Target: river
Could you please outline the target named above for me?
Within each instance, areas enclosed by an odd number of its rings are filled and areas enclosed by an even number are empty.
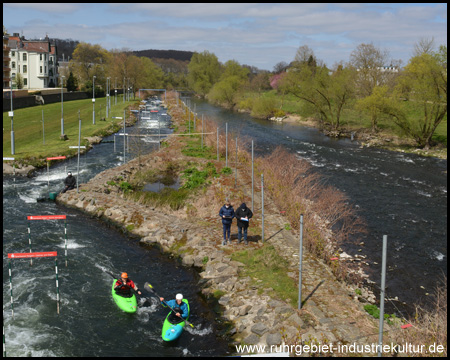
[[[228,342],[218,334],[223,330],[215,314],[199,295],[198,275],[194,270],[184,268],[158,250],[141,246],[136,239],[130,239],[101,222],[73,210],[57,205],[53,202],[36,202],[43,197],[48,197],[49,191],[60,191],[67,170],[71,170],[77,177],[77,157],[51,167],[48,176],[46,169],[41,170],[32,178],[3,176],[3,316],[6,333],[6,350],[8,356],[56,357],[167,356],[211,356],[228,354]],[[174,343],[166,343],[161,338],[161,328],[167,312],[151,294],[143,290],[143,297],[138,298],[139,308],[136,314],[127,314],[119,310],[111,296],[112,279],[105,271],[118,274],[125,270],[142,290],[145,282],[151,283],[157,293],[167,299],[174,298],[176,293],[181,292],[190,301],[191,315],[190,320],[195,326],[194,330],[187,326],[185,333]],[[86,154],[81,156],[80,167],[81,182],[86,182],[100,172],[123,163],[123,136],[117,136],[115,152],[113,142],[114,136],[110,136]],[[14,320],[11,313],[7,253],[29,252],[27,227],[30,226],[33,252],[58,251],[58,274],[60,297],[60,315],[57,315],[55,278],[55,263],[53,258],[36,258],[31,267],[27,259],[15,259],[12,263],[12,278],[14,302]],[[170,116],[161,111],[152,115],[151,119],[143,120],[127,131],[142,134],[158,133],[158,116],[161,124],[161,133],[169,133]],[[27,221],[27,215],[67,215],[68,267],[64,266],[64,220],[46,220]],[[157,144],[142,141],[139,146],[136,138],[130,141],[130,153],[125,154],[127,159],[152,150]],[[20,152],[20,143],[15,146]]]
[[[9,356],[214,356],[229,354],[227,341],[218,335],[223,330],[215,315],[199,295],[197,272],[183,268],[157,250],[140,246],[136,240],[129,239],[101,222],[51,202],[35,202],[52,191],[59,191],[68,169],[76,175],[77,159],[73,158],[51,167],[49,177],[45,169],[40,171],[32,179],[3,176],[3,313],[6,332],[6,349]],[[344,250],[351,254],[364,254],[369,265],[366,270],[378,285],[380,277],[382,235],[388,235],[387,297],[398,297],[400,302],[389,302],[386,307],[389,312],[406,311],[408,307],[402,308],[401,303],[430,303],[430,296],[441,275],[447,273],[447,161],[371,148],[361,148],[355,141],[330,139],[315,129],[295,124],[270,122],[218,108],[206,102],[192,99],[198,114],[204,114],[217,122],[223,135],[226,126],[255,141],[257,155],[263,155],[280,145],[311,163],[327,182],[347,194],[351,204],[367,222],[368,234],[356,240],[366,243],[360,247],[345,243]],[[163,343],[160,332],[166,312],[154,298],[139,298],[139,312],[131,315],[120,312],[110,296],[111,278],[105,271],[117,274],[125,270],[141,288],[145,282],[150,282],[160,295],[170,298],[180,291],[190,300],[193,328],[188,328],[176,343]],[[15,317],[11,318],[7,253],[28,251],[27,215],[56,215],[67,214],[68,250],[68,267],[64,267],[64,222],[60,220],[30,222],[33,251],[58,251],[61,314],[57,316],[54,261],[47,258],[36,259],[31,268],[27,260],[13,260],[12,275]],[[112,135],[80,158],[81,182],[86,182],[98,173],[123,163],[123,137],[118,135],[115,152]],[[157,122],[141,120],[131,131],[142,133],[158,133]],[[145,148],[130,141],[130,151],[135,154],[149,151],[157,145],[148,142]],[[165,120],[161,132],[171,132],[167,127],[169,118],[160,114],[160,118]]]
[[[326,180],[327,184],[332,185],[346,194],[351,205],[357,208],[359,215],[366,221],[368,231],[367,235],[356,238],[356,243],[364,242],[363,247],[344,243],[343,250],[352,255],[358,254],[367,256],[366,260],[370,265],[364,268],[374,282],[379,286],[381,277],[381,259],[383,234],[388,236],[386,292],[388,298],[398,297],[399,301],[391,301],[386,304],[387,310],[401,316],[414,311],[412,304],[420,303],[429,306],[432,301],[431,295],[444,274],[447,275],[447,161],[434,158],[426,158],[415,155],[374,148],[361,148],[359,143],[346,139],[336,140],[323,135],[316,129],[293,123],[281,123],[253,118],[247,114],[237,113],[214,106],[207,102],[192,98],[192,108],[195,103],[197,113],[206,115],[218,124],[221,134],[225,134],[225,123],[228,123],[228,130],[255,141],[255,154],[264,155],[280,145],[297,155],[298,159],[306,159]],[[230,149],[234,149],[234,138],[232,140]]]

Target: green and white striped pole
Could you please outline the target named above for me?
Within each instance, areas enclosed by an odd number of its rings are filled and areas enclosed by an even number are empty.
[[[5,334],[4,319],[3,320],[3,357],[6,357],[6,351],[5,338]]]
[[[10,291],[11,303],[12,317],[14,320],[14,316],[13,299],[12,282],[12,275],[11,262],[12,261],[8,260],[9,271],[9,275]]]
[[[29,252],[32,253],[31,236],[30,222],[28,220],[27,224],[28,222],[28,228],[29,244]],[[32,262],[32,258],[30,258],[30,265],[31,267],[33,263]]]
[[[58,273],[57,259],[55,256],[55,265],[56,283],[56,290],[57,294],[56,298],[57,304],[57,313],[59,316],[60,312],[60,308],[59,291]]]
[[[67,257],[67,221],[65,218],[64,225],[65,241],[65,264],[66,268],[68,266]]]

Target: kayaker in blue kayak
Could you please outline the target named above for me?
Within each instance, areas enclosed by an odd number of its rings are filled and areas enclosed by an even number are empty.
[[[167,305],[171,307],[175,312],[175,315],[173,311],[172,311],[170,315],[169,320],[172,324],[177,324],[175,323],[181,322],[187,318],[189,314],[187,304],[182,301],[183,300],[183,296],[180,292],[176,295],[176,299],[167,301]],[[164,307],[168,307],[163,303],[164,299],[165,298],[161,297],[160,298],[161,303]]]
[[[132,297],[131,290],[132,289],[135,291],[140,295],[141,295],[141,293],[138,289],[138,288],[130,278],[129,278],[127,273],[123,272],[121,275],[121,279],[117,280],[116,285],[115,283],[114,289],[118,295],[120,295],[124,297]]]

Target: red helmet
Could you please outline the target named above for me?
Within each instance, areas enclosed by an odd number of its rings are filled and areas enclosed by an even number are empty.
[[[124,271],[121,275],[121,277],[126,279],[127,277],[128,279],[128,274],[125,272]]]

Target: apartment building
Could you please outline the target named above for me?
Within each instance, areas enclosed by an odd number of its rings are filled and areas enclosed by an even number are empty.
[[[11,77],[13,81],[13,88],[16,88],[17,85],[15,81],[17,74],[21,74],[23,81],[23,89],[33,90],[38,89],[50,88],[58,86],[57,53],[56,45],[52,44],[47,36],[42,40],[27,40],[22,36],[21,38],[18,33],[14,33],[13,36],[9,36],[9,46],[10,50],[9,55],[10,59]]]
[[[10,81],[11,75],[9,51],[10,51],[9,46],[9,35],[7,34],[3,34],[3,89],[7,89],[10,88]]]

